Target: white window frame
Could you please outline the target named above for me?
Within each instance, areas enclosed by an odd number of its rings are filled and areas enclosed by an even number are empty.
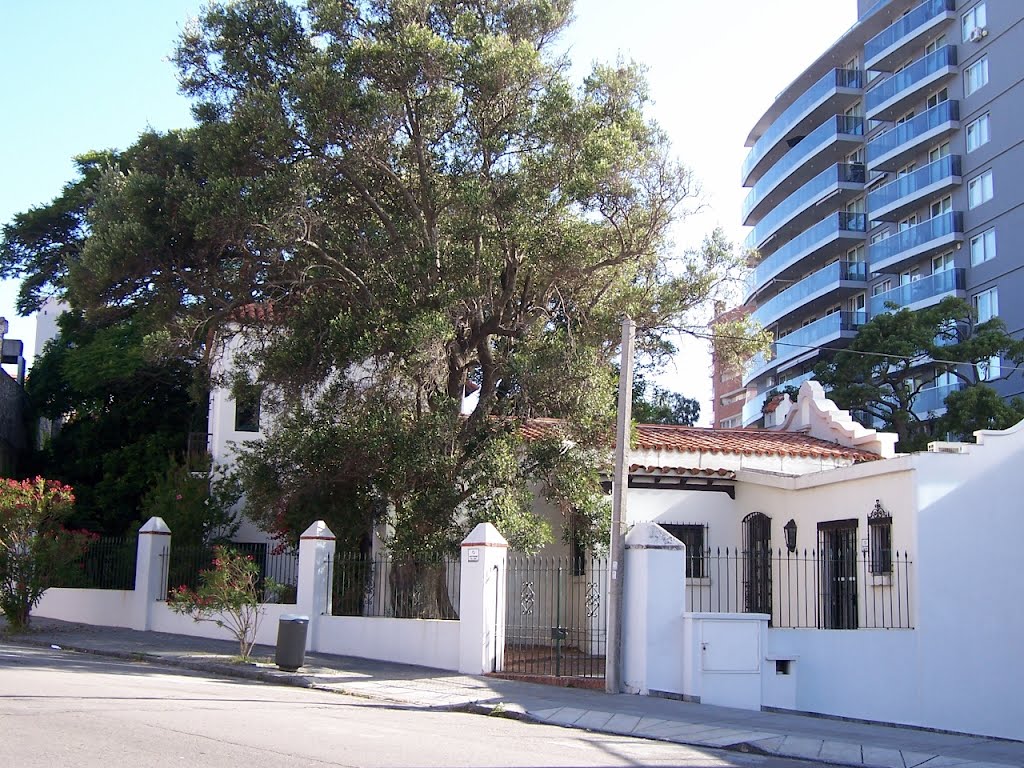
[[[991,168],[972,179],[968,183],[968,207],[972,210],[991,200],[994,195],[994,187],[993,174]]]
[[[966,127],[966,140],[967,152],[969,153],[979,148],[990,141],[990,113],[987,112],[970,122]]]
[[[987,27],[987,14],[985,2],[981,2],[962,15],[961,27],[962,31],[962,41],[967,43],[970,39],[971,33],[976,29]]]
[[[997,252],[996,247],[995,229],[992,228],[971,238],[970,243],[971,265],[976,266],[994,258]]]
[[[972,302],[977,314],[979,324],[987,321],[999,316],[998,299],[998,287],[992,287],[974,295]]]
[[[988,60],[987,56],[983,56],[964,69],[964,92],[965,96],[970,96],[988,83],[989,79],[989,75]]]

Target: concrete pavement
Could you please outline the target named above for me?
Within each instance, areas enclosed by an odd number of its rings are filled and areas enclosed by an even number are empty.
[[[270,683],[314,688],[390,702],[397,706],[420,709],[457,709],[518,717],[544,723],[703,747],[723,748],[846,765],[885,768],[998,768],[1024,765],[1024,742],[855,722],[787,713],[755,712],[656,698],[549,686],[348,657],[307,653],[305,666],[297,673],[281,672],[273,663],[273,648],[258,646],[254,653],[257,662],[248,666],[230,662],[238,650],[234,642],[78,624],[35,618],[29,634],[3,636],[10,642],[172,665],[205,673],[255,679]]]

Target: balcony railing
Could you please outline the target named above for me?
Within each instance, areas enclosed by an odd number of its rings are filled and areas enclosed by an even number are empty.
[[[918,196],[929,188],[948,180],[951,182],[961,175],[961,157],[957,155],[947,155],[897,179],[869,193],[867,199],[867,206],[873,219],[884,216],[902,200]]]
[[[753,229],[747,239],[746,245],[750,248],[759,248],[785,224],[792,219],[800,212],[810,207],[824,198],[831,188],[845,183],[859,185],[863,185],[865,178],[865,166],[860,163],[851,164],[841,163],[827,169],[796,190],[767,214]]]
[[[961,382],[956,382],[951,384],[926,388],[920,390],[912,405],[911,409],[915,414],[923,415],[945,409],[945,399],[953,392],[961,390],[965,385]]]
[[[868,115],[878,109],[904,92],[912,90],[945,67],[955,66],[958,62],[956,46],[947,45],[920,59],[865,93],[865,108]]]
[[[742,215],[745,221],[749,215],[779,183],[789,176],[800,166],[819,153],[819,149],[824,143],[837,141],[840,136],[864,136],[864,118],[839,115],[830,118],[808,134],[770,169],[753,187],[744,201]]]
[[[820,221],[789,241],[774,253],[759,263],[752,273],[750,286],[750,294],[761,287],[791,264],[795,263],[817,245],[826,241],[831,237],[838,237],[842,232],[864,233],[866,226],[866,216],[862,214],[839,212]]]
[[[817,105],[827,99],[832,92],[839,88],[859,89],[863,87],[863,72],[856,70],[835,69],[829,72],[797,98],[767,129],[751,148],[744,162],[742,170],[743,179],[747,179],[751,172],[776,144]]]
[[[932,218],[918,225],[904,230],[890,237],[870,245],[868,251],[869,261],[872,271],[881,271],[896,259],[909,257],[911,253],[920,253],[930,243],[964,232],[962,212],[953,211]]]
[[[959,101],[947,100],[888,131],[884,132],[868,143],[866,150],[868,167],[873,166],[877,160],[916,140],[921,136],[935,130],[944,124],[959,121]]]
[[[863,262],[836,261],[791,286],[757,308],[752,317],[764,327],[791,310],[801,306],[811,297],[822,292],[831,286],[836,286],[842,281],[854,281],[865,282],[867,278],[867,265]]]
[[[930,21],[951,11],[955,11],[955,0],[927,0],[902,17],[866,43],[864,51],[865,61],[870,62],[890,48],[914,33],[918,29],[926,26]]]
[[[910,306],[952,292],[965,289],[965,269],[957,268],[935,273],[929,276],[907,283],[889,291],[871,297],[869,303],[869,312],[872,317],[891,311],[889,305],[895,305],[899,308]]]
[[[818,347],[823,343],[846,332],[853,332],[866,322],[866,311],[857,312],[837,312],[827,315],[780,338],[771,346],[767,355],[761,354],[754,357],[748,365],[748,373],[744,380],[747,384],[770,370]]]

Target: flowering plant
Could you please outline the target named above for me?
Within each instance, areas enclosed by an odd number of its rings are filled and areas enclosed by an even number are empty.
[[[171,591],[167,604],[177,613],[190,616],[197,622],[209,621],[228,630],[239,643],[239,655],[244,660],[248,659],[255,643],[256,634],[265,610],[260,598],[266,592],[274,592],[280,588],[269,579],[261,581],[260,569],[250,556],[239,553],[227,546],[216,546],[214,550],[213,568],[200,572],[200,587],[195,590],[180,586]]]
[[[31,611],[39,601],[47,588],[54,585],[68,569],[73,568],[76,560],[88,544],[88,533],[64,530],[62,523],[71,513],[75,500],[72,488],[59,482],[38,477],[21,481],[10,479],[0,481],[0,607],[12,628],[18,630],[27,626]]]

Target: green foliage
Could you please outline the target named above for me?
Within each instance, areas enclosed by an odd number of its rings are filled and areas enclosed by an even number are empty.
[[[947,297],[934,306],[916,311],[902,309],[881,314],[862,326],[848,350],[841,351],[815,368],[815,376],[830,392],[830,396],[840,407],[863,411],[881,421],[885,428],[897,432],[901,449],[907,451],[923,448],[934,428],[929,415],[914,413],[913,406],[921,391],[932,384],[936,370],[950,373],[967,388],[979,384],[978,368],[992,357],[999,356],[1017,366],[1024,358],[1024,342],[1012,339],[999,317],[978,324],[973,308],[961,299]],[[943,361],[936,366],[930,361]]]
[[[70,515],[75,499],[72,489],[56,481],[37,477],[33,480],[6,480],[0,483],[0,607],[12,629],[21,630],[28,625],[31,611],[49,587],[70,576],[69,570],[88,544],[88,534],[66,531],[62,524]]]
[[[571,83],[556,41],[571,19],[571,0],[372,2],[243,0],[211,3],[181,37],[175,56],[184,92],[195,100],[196,129],[141,136],[131,148],[90,165],[81,185],[58,201],[74,210],[73,245],[48,261],[38,244],[0,251],[0,268],[27,276],[68,299],[96,329],[134,327],[142,360],[175,359],[189,371],[204,372],[233,332],[245,341],[235,364],[250,375],[275,417],[263,444],[243,447],[241,474],[251,515],[284,538],[295,538],[313,519],[324,517],[343,540],[358,543],[373,522],[390,522],[396,551],[449,552],[474,520],[495,520],[518,546],[533,550],[550,536],[531,509],[531,483],[548,482],[570,524],[601,520],[598,452],[608,445],[614,414],[614,383],[609,375],[624,313],[637,321],[639,352],[657,361],[673,351],[673,333],[695,328],[695,314],[742,264],[719,231],[698,250],[674,257],[669,237],[675,221],[690,210],[699,190],[689,171],[674,159],[664,132],[646,117],[649,96],[641,67],[634,64],[597,65],[581,84]],[[536,416],[562,419],[556,453],[523,443],[520,427]],[[159,477],[169,447],[131,444],[139,452],[122,477]],[[63,371],[53,388],[79,413],[80,397]],[[683,401],[658,395],[671,418],[691,418]],[[470,382],[478,387],[476,408],[462,416],[462,398]],[[75,477],[112,478],[106,467],[86,466]],[[119,509],[139,486],[133,482],[108,508]],[[111,456],[98,437],[90,453],[75,456]],[[141,459],[160,456],[159,471]],[[59,233],[56,208],[48,226]]]
[[[196,622],[208,621],[228,630],[239,645],[239,656],[244,660],[248,659],[255,643],[256,633],[265,612],[262,600],[264,591],[275,591],[280,588],[269,580],[264,581],[261,589],[260,569],[251,556],[240,554],[229,547],[219,546],[214,548],[213,568],[200,573],[200,587],[194,591],[183,585],[171,591],[167,604],[174,612],[189,616]]]
[[[241,491],[235,478],[220,468],[211,476],[209,465],[194,471],[171,456],[164,476],[152,485],[142,500],[142,518],[161,517],[173,533],[176,546],[195,547],[223,544],[231,541],[240,524],[235,508],[240,499]]]
[[[633,387],[632,416],[634,421],[638,423],[661,424],[671,424],[693,426],[700,418],[700,403],[696,400],[665,389],[657,385],[650,384],[642,374],[638,373],[634,375]]]
[[[80,489],[71,524],[111,535],[122,535],[132,530],[140,519],[140,502],[152,483],[164,475],[169,455],[183,455],[195,410],[189,390],[193,366],[181,358],[151,359],[143,350],[144,330],[134,318],[104,326],[93,325],[79,312],[68,312],[60,320],[60,335],[46,347],[42,356],[36,360],[26,391],[37,413],[62,425],[38,457],[47,473]]]
[[[1024,398],[1015,397],[1008,401],[1003,398],[991,387],[984,384],[980,384],[968,388],[952,392],[945,398],[946,412],[940,420],[938,434],[950,434],[962,440],[971,440],[976,430],[1003,430],[1015,425],[1024,419]]]

